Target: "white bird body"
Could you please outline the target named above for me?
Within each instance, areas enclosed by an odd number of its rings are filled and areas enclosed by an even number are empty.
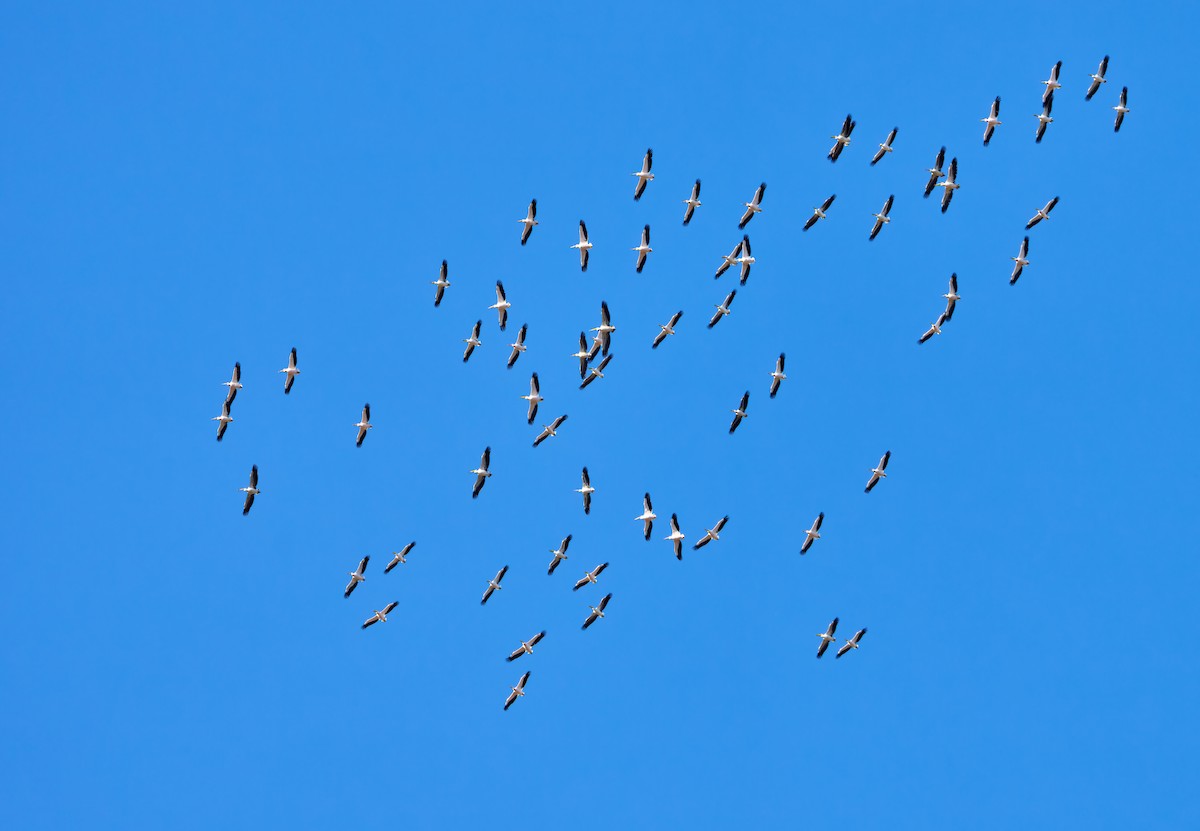
[[[297,350],[293,347],[290,353],[288,366],[278,371],[286,374],[284,390],[285,394],[289,394],[296,376],[301,372],[297,367]]]
[[[531,233],[533,228],[539,224],[536,219],[537,203],[536,198],[532,199],[527,211],[527,215],[525,218],[518,220],[523,226],[522,233],[521,244],[525,245]]]
[[[654,179],[654,175],[651,172],[653,157],[652,149],[647,149],[641,169],[632,173],[638,180],[635,186],[634,200],[636,201],[640,199],[648,183]]]

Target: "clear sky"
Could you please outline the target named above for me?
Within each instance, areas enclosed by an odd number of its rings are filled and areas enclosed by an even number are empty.
[[[13,829],[414,828],[828,828],[1198,827],[1196,589],[1198,282],[1194,264],[1196,8],[1190,4],[955,4],[478,4],[132,4],[9,4],[0,14],[4,245],[0,245],[4,554],[0,561],[0,826]],[[735,279],[711,277],[758,182],[768,182],[764,212],[748,226],[757,263],[728,316],[711,332],[703,324]],[[580,393],[574,360],[578,330],[597,325],[606,299],[617,327],[607,377]],[[958,158],[961,186],[947,215],[920,191],[939,145]],[[568,412],[561,434],[534,450],[522,400],[532,370],[542,377],[542,421]],[[836,615],[843,634],[870,628],[858,653],[815,661],[816,635]],[[1015,288],[1007,280],[1028,217],[1057,194],[1054,217],[1031,231],[1030,265]],[[918,347],[955,270],[963,299],[943,334]],[[1043,77],[1065,62],[1049,132],[1033,143]],[[235,360],[245,381],[222,444],[213,425]],[[834,166],[824,157],[846,112],[858,121],[852,144]],[[488,309],[499,277],[514,307],[506,334]],[[631,175],[650,146],[656,178],[636,204]],[[490,444],[494,475],[476,501],[469,472]],[[675,511],[690,541],[682,564],[662,538]],[[595,245],[586,275],[570,247],[582,217]],[[649,489],[660,517],[649,543],[634,520]],[[247,518],[238,489],[255,463],[263,492]],[[870,215],[894,192],[893,223],[869,243]],[[979,120],[998,94],[1003,124],[985,149]],[[303,371],[289,397],[277,372],[295,345]],[[639,276],[630,249],[649,222],[654,252]],[[537,196],[541,224],[523,249],[517,221]],[[1110,83],[1085,104],[1088,75],[1108,53]],[[585,463],[598,490],[590,517],[574,492]],[[549,632],[534,654],[508,665],[507,652],[541,628]],[[587,605],[611,590],[608,618],[580,632]],[[864,496],[869,468],[890,448],[890,478]],[[345,574],[368,553],[368,581],[343,600]],[[693,554],[690,543],[727,513],[721,542]],[[525,322],[529,350],[509,372],[506,345]],[[651,352],[656,327],[682,308],[679,334]],[[430,283],[444,257],[453,283],[438,310]],[[548,551],[570,532],[570,559],[547,578]],[[802,531],[824,510],[823,538],[801,559]],[[703,205],[684,229],[682,201],[700,176]],[[837,192],[828,220],[802,234],[810,208]],[[483,345],[464,367],[461,341],[481,317]],[[772,402],[768,377],[780,350],[790,379]],[[376,426],[359,450],[353,425],[367,400]],[[731,438],[728,411],[750,390],[750,416]],[[1114,136],[1112,105],[1126,83],[1132,112]],[[362,632],[360,622],[390,600],[400,604],[387,623]],[[867,159],[895,125],[895,153],[872,169]],[[507,563],[505,588],[480,608],[485,581]],[[579,574],[608,560],[600,585],[571,592]],[[387,554],[414,539],[408,563],[384,577]],[[526,669],[529,694],[504,713],[504,696]]]

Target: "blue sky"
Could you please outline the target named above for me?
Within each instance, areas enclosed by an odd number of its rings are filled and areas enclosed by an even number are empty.
[[[0,823],[9,828],[476,827],[804,827],[950,828],[1196,826],[1196,584],[1197,287],[1186,228],[1195,192],[1190,33],[1200,21],[1194,6],[1094,4],[803,8],[791,4],[562,7],[212,4],[201,10],[46,3],[2,12],[0,65],[6,80],[0,361],[7,384],[0,663]],[[757,263],[729,318],[709,332],[703,322],[734,281],[711,277],[758,182],[769,182],[764,212],[749,227]],[[579,329],[595,326],[606,299],[617,327],[608,377],[581,393],[571,358]],[[675,561],[661,519],[649,544],[632,520],[647,489],[661,518],[677,511],[690,540],[729,513],[721,542]],[[961,188],[946,216],[919,193],[940,145],[959,158]],[[561,434],[534,451],[520,396],[533,369],[542,377],[544,419],[570,414]],[[815,661],[816,634],[837,614],[844,633],[870,627],[858,654]],[[1031,231],[1031,264],[1015,288],[1006,281],[1027,218],[1052,195],[1062,199],[1052,219]],[[1042,80],[1061,58],[1064,83],[1045,142],[1032,142]],[[964,298],[944,334],[918,347],[953,270]],[[212,438],[226,378],[237,359],[245,380],[224,442]],[[653,146],[657,178],[635,205],[631,172]],[[836,166],[824,155],[846,111],[859,123]],[[582,217],[596,244],[586,276],[569,246]],[[475,502],[469,473],[490,444],[495,475]],[[514,305],[506,334],[488,309],[498,277]],[[985,150],[979,120],[999,93],[1004,123]],[[246,518],[238,490],[257,463],[264,493]],[[655,251],[641,276],[629,250],[648,221]],[[303,373],[286,399],[277,372],[295,345]],[[605,590],[615,593],[608,617],[584,633],[578,624]],[[869,244],[870,215],[893,192],[893,223]],[[523,249],[516,221],[536,195],[541,223]],[[1086,77],[1107,52],[1110,82],[1085,104]],[[573,491],[586,463],[598,490],[590,517]],[[891,448],[890,479],[864,496],[868,468]],[[506,343],[527,321],[529,352],[508,372]],[[680,202],[699,176],[704,204],[684,229]],[[803,220],[831,192],[839,195],[827,221],[801,234]],[[438,310],[429,284],[445,257],[453,284]],[[571,532],[570,560],[547,578],[548,550]],[[1132,113],[1115,136],[1110,106],[1127,83]],[[367,553],[368,581],[344,601],[345,575]],[[824,537],[801,559],[802,530],[824,510]],[[464,367],[461,340],[481,317],[484,345]],[[651,352],[656,327],[681,308],[679,334]],[[353,425],[367,400],[377,427],[357,450]],[[728,412],[748,388],[751,416],[731,438]],[[390,599],[400,604],[387,624],[362,632],[360,622]],[[537,654],[505,664],[510,649],[544,627]],[[771,402],[768,375],[783,350],[790,379]],[[507,688],[531,669],[527,698],[502,713]],[[407,565],[383,576],[388,551],[417,540]],[[507,563],[505,589],[480,608],[486,578]],[[896,152],[872,169],[867,159],[894,125]],[[572,593],[573,579],[605,560],[601,585]]]

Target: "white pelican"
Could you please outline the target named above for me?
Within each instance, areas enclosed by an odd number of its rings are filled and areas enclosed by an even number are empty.
[[[806,554],[814,542],[822,537],[819,531],[822,525],[824,517],[824,513],[820,512],[810,527],[805,533],[805,539],[801,546],[800,553],[802,555]]]
[[[988,146],[994,132],[995,127],[1003,124],[998,117],[1000,108],[1000,96],[996,96],[991,106],[988,116],[979,120],[985,124],[985,130],[983,136],[983,145]]]
[[[645,492],[643,502],[643,513],[633,519],[644,523],[644,538],[649,541],[652,531],[653,522],[657,517],[653,511],[650,494]]]
[[[483,346],[480,338],[481,320],[477,320],[473,327],[471,335],[468,339],[463,339],[463,342],[467,345],[464,351],[463,358],[463,362],[466,363],[477,346]]]
[[[348,598],[360,582],[365,582],[364,572],[369,562],[370,556],[366,555],[361,559],[359,564],[353,572],[348,573],[350,580],[344,591],[344,597]]]
[[[1043,94],[1043,104],[1048,113],[1053,97],[1055,90],[1060,89],[1061,85],[1058,80],[1062,64],[1061,59],[1053,66],[1049,79],[1042,81],[1046,88]]]
[[[869,241],[873,240],[878,234],[884,225],[890,223],[890,218],[889,213],[894,201],[894,194],[888,197],[883,206],[882,210],[878,213],[872,214],[875,218],[875,222],[869,236]]]
[[[736,261],[740,267],[740,275],[739,284],[744,286],[750,274],[751,267],[756,261],[751,252],[751,247],[748,235],[744,235],[740,248],[741,252]]]
[[[852,649],[858,649],[860,640],[867,632],[867,628],[862,628],[856,632],[853,636],[842,645],[837,652],[835,657],[839,658]]]
[[[242,389],[242,384],[240,381],[241,371],[240,362],[235,362],[235,366],[232,375],[231,380],[223,383],[228,388],[226,399],[227,403],[232,404],[236,396],[238,390]]]
[[[1113,108],[1117,113],[1114,124],[1114,132],[1118,132],[1123,122],[1125,116],[1130,110],[1127,106],[1127,87],[1123,87],[1120,96],[1118,105]]]
[[[561,541],[559,548],[551,550],[553,557],[548,569],[548,575],[552,575],[561,561],[568,559],[567,552],[570,543],[574,535],[569,535]]]
[[[278,372],[286,374],[284,390],[285,394],[289,394],[295,379],[296,375],[300,374],[300,370],[297,367],[297,351],[294,346],[290,351],[288,366]]]
[[[230,414],[230,402],[227,398],[222,405],[222,410],[220,415],[211,419],[219,422],[216,435],[217,441],[221,441],[226,430],[229,424],[234,421]]]
[[[751,202],[743,203],[747,209],[744,213],[739,223],[739,229],[743,229],[755,214],[762,212],[761,204],[765,191],[766,184],[764,181],[756,190]]]
[[[676,334],[675,327],[683,315],[682,310],[674,314],[666,325],[659,325],[660,331],[655,337],[652,343],[652,348],[656,349],[667,336]]]
[[[543,425],[542,431],[535,439],[533,443],[533,447],[537,447],[545,440],[556,435],[557,431],[566,420],[568,416],[565,414],[554,419],[552,423],[548,425]]]
[[[387,574],[397,566],[406,562],[406,557],[415,545],[415,542],[409,542],[400,552],[393,552],[393,559],[384,567],[384,573]]]
[[[834,636],[840,618],[835,617],[828,626],[825,632],[816,634],[821,640],[816,656],[818,659],[822,657],[829,645],[837,640]]]
[[[944,162],[946,149],[943,145],[939,151],[935,161],[935,165],[927,170],[930,176],[924,191],[924,197],[928,197],[937,185],[939,180],[946,175],[941,169]]]
[[[826,213],[830,208],[836,198],[836,194],[833,194],[824,201],[821,206],[814,208],[812,214],[805,223],[802,230],[807,232],[818,220],[826,218]]]
[[[448,270],[447,261],[443,259],[440,269],[439,275],[437,280],[430,282],[436,287],[435,298],[435,308],[439,306],[444,294],[445,289],[451,285],[448,279]]]
[[[1027,231],[1043,220],[1049,219],[1049,214],[1058,203],[1059,197],[1055,196],[1028,221],[1025,227]]]
[[[718,522],[712,529],[708,529],[703,537],[693,545],[693,550],[698,550],[711,542],[719,541],[719,535],[724,526],[725,526],[730,518],[726,515],[718,521]]]
[[[528,207],[527,216],[519,221],[523,226],[521,238],[521,244],[526,245],[534,226],[539,224],[536,219],[537,205],[537,200],[533,197]]]
[[[732,435],[743,419],[748,416],[747,407],[748,409],[749,393],[747,390],[743,395],[737,408],[731,411],[734,415],[728,432]]]
[[[898,132],[898,128],[894,127],[888,135],[884,143],[879,144],[879,148],[869,164],[872,166],[876,165],[886,154],[893,152],[892,144]]]
[[[481,605],[485,604],[495,591],[502,589],[501,582],[508,569],[508,565],[504,565],[497,573],[494,578],[490,579],[487,587],[482,597]]]
[[[1090,75],[1091,82],[1085,96],[1085,100],[1090,101],[1101,85],[1107,82],[1105,75],[1109,59],[1107,55],[1103,58],[1096,73]]]
[[[373,625],[378,622],[387,622],[387,616],[398,606],[398,602],[394,601],[386,605],[384,609],[375,611],[372,617],[363,623],[361,628],[365,629]]]
[[[636,267],[636,272],[641,274],[647,258],[647,255],[654,250],[650,247],[650,227],[647,223],[643,229],[639,246],[630,249],[637,252]]]
[[[785,353],[781,352],[777,359],[774,371],[770,374],[772,379],[770,388],[769,397],[773,399],[775,398],[780,387],[782,381],[786,380],[787,376],[784,372],[785,360]]]
[[[583,498],[584,509],[586,515],[590,514],[591,499],[596,489],[590,483],[590,475],[587,466],[583,466],[581,473],[581,488],[574,491],[581,494]]]
[[[490,465],[490,446],[488,446],[482,454],[480,466],[468,472],[474,474],[476,478],[472,493],[473,499],[478,496],[486,481],[492,475],[489,469]]]
[[[851,115],[847,114],[839,134],[829,137],[834,139],[835,143],[829,152],[828,157],[831,162],[836,162],[845,146],[851,142],[850,136],[856,124],[852,119]]]
[[[1051,117],[1052,99],[1046,103],[1042,112],[1034,115],[1038,120],[1038,125],[1035,137],[1035,143],[1040,143],[1046,131],[1048,124],[1055,120]]]
[[[871,470],[871,476],[865,488],[865,493],[869,493],[882,478],[886,478],[887,474],[885,472],[888,463],[890,459],[890,449],[881,458],[877,466]]]
[[[663,539],[672,541],[676,558],[682,561],[682,543],[686,536],[680,531],[677,515],[673,513],[670,521],[671,533]]]
[[[713,279],[718,279],[732,266],[738,264],[743,242],[739,241],[729,255],[724,256],[721,265],[719,265]]]
[[[954,193],[960,186],[957,182],[957,159],[955,156],[951,161],[948,174],[945,182],[941,182],[938,186],[943,187],[944,191],[941,202],[941,212],[946,213]]]
[[[590,571],[585,573],[585,575],[576,582],[572,591],[576,591],[589,583],[596,584],[598,576],[608,567],[608,561],[600,564]]]
[[[707,328],[712,329],[723,317],[728,316],[731,312],[731,305],[738,291],[734,288],[727,296],[722,303],[715,306],[716,310],[709,322]]]
[[[511,303],[507,301],[505,291],[501,281],[497,279],[495,290],[497,299],[495,304],[491,305],[487,308],[497,310],[500,329],[504,331],[506,327],[508,313],[508,309],[511,308]]]
[[[505,702],[504,709],[506,712],[516,699],[525,695],[524,688],[531,674],[530,672],[526,672],[519,680],[516,686],[512,687],[510,693]]]
[[[248,487],[239,488],[239,490],[246,493],[243,509],[243,515],[248,514],[256,496],[261,492],[258,488],[258,469],[256,463],[252,468],[249,479],[249,483]]]
[[[946,322],[946,317],[944,311],[931,325],[929,329],[920,336],[918,343],[923,344],[936,334],[940,334],[942,325]]]
[[[655,176],[651,173],[652,161],[652,149],[648,148],[644,157],[641,170],[631,174],[639,179],[635,185],[634,200],[639,201],[648,183],[653,180]]]
[[[611,334],[616,331],[616,327],[611,324],[610,312],[606,301],[602,301],[601,308],[601,325],[590,330],[597,333],[597,337],[602,347],[602,354],[607,357],[611,343]]]
[[[955,309],[957,301],[961,299],[960,295],[957,292],[957,277],[956,273],[952,273],[949,283],[949,289],[948,293],[942,295],[947,301],[946,308],[942,316],[945,321],[950,321]]]
[[[519,330],[516,342],[509,344],[512,351],[507,363],[507,368],[510,369],[514,366],[520,355],[526,351],[525,341],[527,330],[527,324],[523,324]]]
[[[605,617],[604,610],[608,604],[612,597],[612,593],[608,593],[601,600],[597,606],[589,606],[591,612],[582,625],[581,629],[585,630],[591,626],[597,619]]]
[[[534,372],[531,376],[530,383],[530,391],[528,395],[519,396],[528,402],[527,424],[532,424],[538,410],[539,403],[545,399],[540,394],[540,385],[538,373]]]
[[[361,447],[367,433],[373,426],[370,422],[370,406],[367,402],[363,408],[360,421],[354,425],[358,429],[356,441],[356,446]]]
[[[604,372],[613,355],[608,355],[602,359],[598,366],[591,368],[588,375],[581,384],[579,389],[583,389],[590,385],[594,380],[604,377]]]
[[[569,247],[574,249],[578,249],[580,255],[581,271],[586,272],[588,264],[590,249],[593,247],[588,238],[588,233],[584,221],[580,219],[579,226],[579,242]]]
[[[589,362],[594,356],[593,348],[589,347],[585,333],[581,332],[579,338],[580,349],[570,356],[578,359],[580,363],[580,378],[582,379],[586,376]]]
[[[1029,237],[1025,236],[1022,243],[1017,257],[1012,258],[1015,264],[1014,268],[1010,277],[1010,285],[1013,285],[1018,280],[1026,266],[1031,263],[1028,259]]]
[[[522,641],[520,646],[507,657],[506,661],[511,662],[526,654],[532,654],[534,646],[542,640],[547,632],[544,630],[536,634],[527,641]]]
[[[690,223],[695,209],[702,204],[699,198],[701,187],[701,180],[697,179],[694,184],[689,198],[683,202],[688,206],[685,210],[685,216],[683,220],[683,225],[686,226]]]

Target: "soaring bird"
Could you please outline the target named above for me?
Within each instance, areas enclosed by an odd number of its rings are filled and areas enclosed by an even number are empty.
[[[597,619],[605,617],[604,611],[612,597],[612,593],[607,593],[601,600],[597,606],[589,606],[591,612],[582,625],[581,629],[585,630],[591,626]]]
[[[357,429],[356,446],[361,447],[367,433],[373,426],[370,421],[370,406],[367,402],[363,408],[360,421],[354,425]]]
[[[743,203],[746,209],[739,223],[739,229],[744,229],[748,222],[752,219],[754,215],[762,211],[761,203],[765,193],[766,183],[762,182],[756,190],[751,202]]]
[[[957,182],[957,157],[951,159],[948,175],[945,182],[941,182],[938,186],[943,187],[944,191],[941,202],[941,212],[945,213],[949,207],[954,191],[961,187]]]
[[[894,194],[888,197],[879,213],[873,214],[875,218],[875,222],[869,236],[869,241],[873,240],[878,234],[884,225],[890,223],[890,218],[889,213],[894,201]]]
[[[594,380],[604,377],[604,371],[611,360],[613,355],[606,355],[597,366],[591,368],[587,376],[580,385],[579,389],[584,389],[590,385]]]
[[[647,223],[643,229],[639,245],[631,249],[637,252],[636,265],[636,272],[641,274],[647,258],[647,255],[654,250],[650,247],[650,227]]]
[[[344,597],[348,598],[360,582],[365,582],[364,572],[369,562],[370,556],[368,555],[362,558],[354,571],[349,573],[350,581],[347,585],[344,591]]]
[[[602,301],[601,306],[601,325],[590,330],[597,333],[596,337],[598,338],[602,348],[602,354],[607,357],[611,343],[611,334],[616,331],[616,327],[611,324],[611,318],[608,305],[606,301]]]
[[[398,602],[394,601],[388,604],[381,610],[376,610],[372,616],[362,624],[361,628],[366,629],[376,623],[387,621],[387,616],[398,606]]]
[[[596,489],[590,484],[590,475],[587,466],[583,466],[581,473],[581,488],[575,490],[583,496],[585,515],[590,514],[590,509],[592,497]]]
[[[643,505],[643,512],[638,516],[634,518],[634,521],[641,521],[644,525],[644,538],[648,541],[651,537],[653,522],[657,517],[652,508],[651,498],[648,492],[644,494]]]
[[[1091,82],[1085,96],[1085,100],[1090,101],[1102,84],[1107,82],[1105,76],[1109,59],[1106,54],[1103,58],[1096,73],[1090,75]]]
[[[824,633],[818,633],[817,635],[821,640],[816,656],[818,659],[822,657],[829,645],[837,640],[834,636],[840,618],[835,617],[830,623]]]
[[[686,226],[690,223],[695,209],[702,204],[699,198],[701,187],[701,180],[697,179],[694,184],[690,195],[688,199],[683,201],[687,206],[685,210],[685,214],[682,225]]]
[[[672,513],[670,523],[671,533],[663,539],[672,541],[676,558],[682,561],[682,543],[686,536],[681,532],[676,514]]]
[[[479,467],[468,472],[477,476],[472,491],[472,498],[476,498],[479,494],[488,478],[492,475],[490,471],[490,446],[488,446],[483,453]]]
[[[885,472],[887,466],[890,459],[890,450],[888,450],[881,458],[877,466],[871,470],[871,476],[865,488],[864,492],[869,493],[882,478],[886,478],[887,474]]]
[[[512,704],[516,701],[518,697],[524,697],[525,693],[524,688],[531,674],[528,670],[519,680],[516,686],[512,687],[504,705],[504,710],[507,711]]]
[[[1052,68],[1049,79],[1042,81],[1046,88],[1043,94],[1043,104],[1048,112],[1053,99],[1054,92],[1062,86],[1059,82],[1059,76],[1062,65],[1061,59]]]
[[[508,569],[508,565],[504,565],[496,574],[493,578],[488,581],[487,587],[482,597],[481,605],[485,604],[496,590],[502,590],[501,582]]]
[[[1024,236],[1018,255],[1012,258],[1015,264],[1010,279],[1010,285],[1013,285],[1018,280],[1026,266],[1031,263],[1028,259],[1029,241],[1029,236]]]
[[[729,255],[724,256],[714,275],[714,279],[718,279],[731,267],[738,264],[742,248],[743,242],[739,241]]]
[[[238,489],[246,494],[243,509],[243,515],[248,514],[254,502],[256,496],[261,492],[258,488],[258,466],[253,464],[249,479],[249,485]]]
[[[805,539],[801,546],[800,553],[802,555],[806,554],[811,547],[814,541],[820,539],[821,535],[819,531],[822,525],[824,517],[824,513],[820,512],[810,527],[805,533]]]
[[[439,275],[437,280],[430,282],[436,287],[435,296],[435,308],[440,306],[446,288],[452,285],[448,279],[448,270],[447,261],[443,259],[440,269]]]
[[[928,169],[927,171],[930,175],[924,191],[924,197],[928,197],[937,185],[939,180],[946,175],[941,169],[944,162],[946,149],[943,145],[940,149],[936,158],[934,167]]]
[[[940,334],[942,325],[946,322],[946,317],[944,311],[931,325],[929,329],[920,336],[918,343],[923,344],[936,334]]]
[[[222,405],[222,410],[220,415],[211,419],[219,422],[216,435],[217,441],[221,441],[228,426],[234,420],[230,414],[230,410],[231,406],[230,402],[227,398]]]
[[[546,635],[546,631],[542,630],[527,641],[522,641],[520,646],[507,657],[506,661],[511,662],[526,654],[532,654],[534,646],[542,640]]]
[[[227,391],[226,402],[231,405],[236,397],[238,390],[242,389],[242,383],[240,382],[241,372],[240,362],[235,362],[235,366],[230,381],[222,382],[228,389]]]
[[[598,565],[591,571],[585,572],[584,576],[577,581],[573,587],[573,591],[577,591],[584,586],[589,584],[596,584],[599,576],[608,566],[608,561]]]
[[[647,149],[646,153],[643,159],[641,170],[630,174],[637,177],[638,180],[635,186],[634,200],[638,202],[644,192],[648,182],[653,180],[655,176],[651,173],[652,161],[652,149]]]
[[[749,392],[745,391],[737,408],[731,411],[734,415],[728,432],[732,435],[745,417],[749,417],[747,412],[749,397]]]
[[[979,120],[985,124],[985,130],[983,136],[983,145],[988,146],[996,127],[1002,124],[998,117],[1000,109],[1000,96],[996,96],[991,106],[988,116]]]
[[[467,345],[464,351],[463,358],[463,362],[466,363],[474,352],[475,348],[482,345],[480,338],[481,320],[477,320],[473,327],[472,332],[469,338],[462,341]]]
[[[656,349],[667,336],[676,334],[675,327],[683,315],[682,310],[674,314],[666,325],[659,325],[660,331],[655,337],[652,343],[652,348]]]
[[[837,652],[835,657],[839,658],[852,649],[858,649],[860,641],[867,631],[866,627],[857,631],[853,636],[842,645]]]
[[[821,206],[814,208],[812,214],[805,223],[802,230],[807,231],[821,219],[826,218],[826,213],[836,199],[836,194],[833,194],[824,201]]]
[[[751,252],[751,247],[748,235],[744,235],[740,248],[740,254],[736,261],[740,267],[740,275],[739,284],[744,285],[749,278],[751,267],[756,261]]]
[[[559,548],[551,550],[553,557],[548,569],[548,575],[552,575],[561,561],[568,559],[567,551],[573,535],[569,535],[561,541]]]
[[[535,439],[533,443],[533,447],[537,447],[548,438],[555,436],[561,425],[566,421],[568,416],[565,414],[554,419],[552,423],[548,425],[543,425],[542,431]]]
[[[523,226],[521,237],[521,244],[525,245],[530,236],[534,226],[539,224],[536,219],[537,207],[537,200],[532,198],[528,207],[527,216],[519,221]]]
[[[588,265],[589,255],[592,245],[589,240],[586,226],[583,220],[579,220],[579,242],[569,247],[574,249],[578,249],[580,257],[581,271],[586,272]]]
[[[1054,119],[1051,116],[1052,99],[1046,103],[1042,112],[1034,115],[1038,120],[1038,125],[1035,136],[1035,143],[1041,143],[1049,123],[1052,123]]]
[[[887,154],[893,152],[892,144],[898,132],[898,128],[894,127],[888,135],[884,143],[881,143],[870,163],[871,167],[875,165]]]
[[[953,314],[958,300],[961,299],[957,291],[957,277],[956,273],[952,273],[949,283],[949,292],[943,295],[947,302],[945,310],[942,315],[945,321],[949,321]]]
[[[731,312],[731,305],[737,293],[737,289],[733,289],[720,304],[715,305],[716,310],[709,322],[707,328],[712,329],[723,317],[728,316]]]
[[[1114,124],[1114,132],[1119,132],[1125,116],[1130,110],[1127,106],[1127,87],[1123,87],[1119,99],[1119,104],[1113,108],[1117,113]]]
[[[720,519],[716,525],[712,529],[708,529],[703,537],[696,542],[693,546],[693,550],[698,550],[711,542],[719,541],[719,535],[724,526],[726,525],[729,519],[728,514]]]
[[[528,402],[527,424],[532,424],[538,410],[539,403],[545,399],[540,394],[540,384],[537,372],[531,374],[530,383],[530,391],[528,395],[519,396]]]
[[[300,374],[300,370],[297,367],[297,351],[294,346],[290,351],[288,366],[278,371],[286,374],[284,389],[285,394],[289,394],[295,379],[296,375]]]
[[[509,344],[512,351],[506,365],[508,369],[512,368],[521,354],[527,350],[525,343],[527,328],[527,324],[523,324],[519,330],[517,338],[514,343]]]
[[[1049,219],[1049,214],[1058,203],[1059,197],[1055,196],[1028,221],[1025,227],[1027,231],[1043,220]]]
[[[834,139],[835,143],[828,153],[828,157],[831,162],[836,162],[845,146],[851,142],[850,136],[856,124],[852,119],[851,115],[847,114],[839,133],[830,137]]]
[[[774,371],[770,374],[772,378],[769,395],[773,400],[776,396],[781,384],[787,377],[784,372],[785,358],[785,353],[781,352],[777,359]]]
[[[404,546],[402,550],[398,552],[393,552],[393,559],[384,567],[384,574],[388,574],[392,570],[399,564],[404,564],[408,555],[415,545],[415,542],[411,542]]]
[[[495,290],[497,299],[495,304],[491,305],[487,308],[497,310],[500,329],[504,331],[506,327],[508,313],[508,309],[511,308],[511,304],[506,298],[506,294],[502,282],[497,279]]]
[[[579,338],[580,347],[578,352],[572,354],[571,357],[578,359],[580,364],[580,378],[582,379],[586,376],[589,362],[595,355],[595,351],[599,344],[589,347],[585,333],[581,332]]]

